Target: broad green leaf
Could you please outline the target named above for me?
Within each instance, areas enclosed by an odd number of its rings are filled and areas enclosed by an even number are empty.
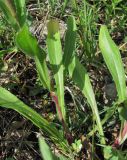
[[[40,52],[40,48],[35,37],[33,36],[29,30],[28,26],[26,25],[24,25],[18,33],[17,31],[16,39],[16,43],[19,49],[26,54],[32,57],[33,57],[38,53],[36,52]]]
[[[99,37],[99,45],[103,56],[106,64],[115,82],[117,91],[118,93],[119,101],[122,102],[126,99],[126,90],[125,75],[122,61],[120,53],[118,48],[111,38],[108,31],[106,26],[102,25],[104,26],[101,26]]]
[[[27,25],[24,25],[22,29],[17,33],[16,38],[16,43],[20,50],[26,54],[34,58],[35,60],[36,65],[39,76],[42,83],[44,87],[48,88],[50,91],[50,80],[47,67],[46,62],[45,63],[46,56],[44,52],[39,46],[35,37],[33,37],[29,30]]]
[[[66,151],[68,150],[66,141],[60,132],[55,128],[53,124],[51,124],[41,116],[35,111],[29,107],[20,100],[15,96],[5,89],[1,87],[0,88],[0,106],[7,108],[12,109],[16,111],[22,115],[26,118],[33,122],[33,124],[34,124],[41,129],[42,129],[43,132],[52,139],[53,142],[61,148],[65,149]]]
[[[70,76],[80,89],[87,99],[87,100],[90,105],[94,116],[97,124],[98,130],[100,135],[101,143],[104,144],[105,144],[104,134],[103,131],[100,119],[98,110],[96,102],[95,97],[91,84],[89,77],[89,76],[86,70],[76,57],[74,55],[74,59],[73,57],[72,61],[69,66],[69,74]]]
[[[63,62],[64,67],[67,69],[69,64],[71,61],[74,54],[75,47],[76,37],[76,29],[77,31],[75,19],[73,16],[70,16],[68,19],[67,26],[67,30],[65,38],[65,45],[64,49]]]
[[[61,110],[64,120],[65,120],[66,115],[65,111],[64,96],[64,82],[63,73],[62,56],[62,49],[61,45],[59,29],[59,25],[57,21],[55,20],[50,20],[47,26],[48,30],[47,45],[49,58],[52,69],[53,70],[56,84],[57,94],[59,102],[60,108],[61,106]]]

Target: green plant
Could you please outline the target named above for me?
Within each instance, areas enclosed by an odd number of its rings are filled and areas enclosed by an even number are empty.
[[[57,93],[60,109],[61,107],[61,113],[63,117],[64,122],[66,118],[65,108],[64,99],[64,81],[63,68],[64,70],[62,63],[62,48],[60,39],[59,26],[58,22],[54,20],[51,20],[48,24],[47,29],[48,27],[48,32],[47,43],[49,58],[51,66],[53,71],[56,84]],[[57,110],[59,110],[58,108],[57,106]]]
[[[113,78],[115,82],[118,93],[118,97],[120,102],[124,102],[126,98],[126,90],[125,75],[122,61],[119,50],[118,48],[112,40],[110,36],[106,27],[107,26],[102,26],[100,30],[99,41],[99,45],[103,55],[105,61],[109,70],[112,75]]]
[[[64,102],[64,69],[69,70],[69,73],[73,80],[81,90],[87,99],[92,109],[98,128],[100,134],[101,144],[105,144],[104,136],[95,99],[95,98],[90,81],[89,77],[85,69],[82,65],[77,58],[74,53],[76,34],[76,25],[74,17],[70,17],[68,20],[68,29],[66,35],[65,41],[64,56],[62,56],[62,49],[59,32],[59,25],[57,21],[53,20],[49,21],[48,26],[48,32],[47,43],[49,59],[52,71],[53,71],[54,76],[49,78],[49,74],[46,62],[46,54],[44,50],[39,46],[36,39],[32,35],[29,30],[27,23],[25,7],[25,1],[13,1],[12,3],[9,1],[1,1],[1,8],[6,17],[8,21],[17,32],[15,38],[17,47],[23,52],[27,55],[31,57],[35,60],[36,66],[40,80],[43,86],[49,90],[51,94],[51,96],[55,103],[59,119],[63,126],[64,132],[66,139],[64,139],[62,134],[53,126],[50,124],[37,113],[31,109],[26,105],[9,92],[1,87],[0,90],[1,93],[4,92],[4,97],[0,94],[0,105],[4,107],[10,108],[15,110],[33,122],[37,126],[42,129],[45,134],[46,132],[53,142],[58,146],[64,150],[62,151],[71,153],[71,146],[67,152],[68,145],[72,143],[72,136],[69,131],[68,126],[66,122],[66,110]],[[51,83],[50,79],[55,78],[55,85]],[[77,74],[80,77],[77,80]],[[4,98],[8,96],[8,99]],[[67,143],[66,138],[68,141]],[[72,40],[73,37],[73,42]]]
[[[59,144],[62,146],[59,148],[62,148],[66,150],[66,149],[68,150],[67,146],[68,146],[66,141],[62,135],[55,127],[53,124],[51,124],[32,109],[25,104],[15,96],[5,89],[1,87],[0,88],[0,106],[2,106],[8,108],[13,109],[15,110],[28,119],[34,123],[32,124],[34,124],[45,132],[56,144],[56,145]]]
[[[77,33],[76,21],[73,15],[69,17],[67,23],[67,31],[66,31],[64,48],[63,51],[60,38],[59,27],[58,21],[53,19],[49,21],[47,27],[48,31],[47,42],[47,51],[40,47],[35,37],[30,33],[27,21],[25,2],[21,0],[17,1],[1,0],[0,3],[0,7],[4,14],[7,20],[16,32],[15,37],[15,43],[19,50],[26,54],[26,56],[30,56],[35,62],[40,81],[44,88],[48,89],[50,93],[52,99],[55,103],[58,117],[63,129],[64,130],[60,131],[56,128],[54,123],[50,123],[27,105],[25,104],[15,96],[11,93],[2,87],[0,87],[0,106],[11,109],[15,110],[29,120],[43,131],[58,148],[69,159],[74,159],[75,155],[81,150],[82,146],[81,140],[74,140],[72,134],[70,133],[69,126],[67,119],[67,108],[64,99],[64,79],[69,75],[70,79],[72,79],[86,98],[89,106],[91,107],[93,119],[96,123],[93,130],[88,134],[88,137],[92,135],[95,131],[99,131],[99,137],[101,145],[106,145],[105,138],[102,126],[113,115],[115,110],[118,109],[121,121],[121,129],[119,138],[117,140],[118,145],[122,144],[127,137],[126,126],[126,92],[125,75],[122,62],[118,48],[114,43],[111,38],[105,25],[100,28],[99,44],[103,57],[116,85],[116,87],[118,94],[118,101],[110,108],[102,121],[101,121],[95,97],[90,80],[89,75],[84,67],[79,60],[75,49]],[[91,35],[91,28],[89,28],[92,22],[92,18],[93,9],[89,10],[89,6],[84,0],[84,6],[86,13],[90,15],[90,17],[86,17],[82,20],[83,16],[81,13],[80,21],[85,20],[85,22],[80,22],[80,27],[82,27],[82,23],[85,23],[85,32],[83,29],[83,33],[86,33],[86,37],[82,37],[84,48],[86,48],[86,52],[87,56],[91,59],[94,52],[93,48],[94,42]],[[44,159],[67,159],[64,157],[60,158],[53,154],[47,145],[42,137],[39,137],[39,143],[41,152]],[[48,54],[49,59],[48,63],[53,74],[54,75],[50,76],[46,58]],[[73,9],[77,9],[77,5],[76,1],[73,1]],[[50,1],[53,9],[56,1]],[[90,38],[90,42],[86,41]],[[105,154],[108,151],[104,150]],[[67,1],[65,1],[66,6]],[[74,151],[74,154],[71,153]],[[109,148],[108,152],[110,152]],[[115,153],[111,153],[112,155]],[[48,157],[45,155],[49,155]]]
[[[126,118],[126,111],[127,113],[126,102],[127,98],[126,91],[126,85],[125,74],[121,57],[120,53],[118,48],[111,38],[106,27],[107,26],[102,26],[100,30],[99,41],[99,45],[103,56],[106,64],[112,76],[115,83],[118,94],[118,99],[117,101],[119,105],[118,104],[118,109],[119,115],[121,122],[121,128],[119,136],[115,141],[113,146],[117,147],[123,143],[127,137],[127,130],[126,125],[127,127]]]
[[[42,84],[45,88],[50,89],[48,90],[52,93],[53,92],[51,89],[49,75],[46,62],[46,55],[43,49],[40,48],[35,37],[33,37],[29,30],[27,23],[26,16],[25,5],[25,1],[12,1],[14,2],[6,1],[0,1],[1,7],[8,21],[17,32],[15,38],[16,43],[17,47],[21,50],[27,55],[32,57],[35,61],[39,77]],[[48,134],[51,139],[53,140],[55,144],[60,143],[65,146],[66,149],[67,142],[64,142],[64,138],[63,140],[61,139],[58,143],[57,139],[58,140],[59,135],[63,137],[63,135],[57,130],[55,131],[51,130],[55,127],[51,127],[51,125],[38,114],[34,111],[30,109],[31,108],[27,106],[13,95],[6,90],[1,87],[0,90],[1,93],[4,92],[4,98],[1,94],[0,98],[1,100],[0,102],[1,106],[7,107],[13,109],[14,109],[29,119],[36,125],[44,131],[42,132],[46,132],[47,134],[48,125],[50,130]],[[5,99],[6,95],[9,98],[10,95],[10,99]],[[35,114],[35,118],[31,117]],[[55,135],[50,137],[50,135],[54,134]],[[23,15],[23,17],[20,16]],[[55,133],[56,131],[56,135]]]

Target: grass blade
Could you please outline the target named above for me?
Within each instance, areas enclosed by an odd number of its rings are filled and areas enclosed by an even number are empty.
[[[56,84],[57,94],[63,118],[65,121],[66,117],[65,107],[64,100],[64,82],[63,73],[62,56],[62,49],[61,45],[59,29],[59,25],[57,21],[55,20],[50,20],[47,26],[48,30],[48,34],[47,41],[48,52],[50,63],[52,67],[52,71],[53,69]]]
[[[25,0],[15,0],[9,1],[11,0],[0,0],[0,7],[4,14],[7,20],[12,26],[15,30],[19,30],[24,24],[26,20],[26,9]]]
[[[23,26],[26,21],[26,7],[25,0],[12,0],[14,1],[16,13],[17,19],[21,27]]]
[[[63,62],[64,67],[67,69],[70,62],[74,54],[76,39],[76,29],[77,31],[75,19],[73,16],[71,16],[68,18],[67,25],[67,30],[65,38],[65,45],[64,49]]]
[[[118,48],[111,38],[108,31],[106,26],[102,25],[104,26],[101,26],[99,37],[99,45],[103,56],[106,64],[115,82],[117,91],[118,93],[118,97],[120,102],[123,102],[126,98],[126,90],[125,75],[122,61],[120,53]]]
[[[103,131],[100,119],[98,110],[96,102],[95,97],[90,81],[88,74],[86,70],[75,56],[72,60],[72,61],[69,66],[69,74],[70,76],[80,89],[87,99],[87,100],[90,105],[97,124],[99,133],[100,135],[101,143],[104,144],[105,144],[104,134]]]
[[[7,0],[0,0],[0,8],[3,12],[5,16],[7,21],[9,22],[7,23],[10,23],[14,29],[18,30],[19,28],[19,24],[16,18],[16,13],[13,6],[12,7],[12,3]]]
[[[36,112],[25,104],[15,96],[5,89],[1,87],[0,88],[0,106],[7,108],[12,109],[16,111],[22,115],[26,118],[33,122],[33,124],[34,124],[38,127],[51,138],[54,143],[60,147],[66,150],[68,150],[67,144],[62,135],[55,127],[42,117]]]

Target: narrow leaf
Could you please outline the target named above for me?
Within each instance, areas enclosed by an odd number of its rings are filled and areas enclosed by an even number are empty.
[[[26,7],[25,0],[13,0],[15,5],[16,14],[18,22],[19,22],[21,28],[25,23],[26,21]]]
[[[73,57],[72,61],[69,66],[69,74],[70,76],[80,89],[87,99],[87,100],[90,105],[97,124],[99,133],[100,135],[102,145],[103,144],[105,144],[104,134],[103,131],[100,119],[98,110],[96,102],[95,97],[91,84],[89,77],[89,76],[86,70],[76,57],[74,55],[74,59]]]
[[[26,21],[26,11],[25,0],[11,0],[13,1],[7,0],[0,0],[0,7],[4,14],[7,20],[12,26],[15,30],[19,30],[24,24]]]
[[[45,54],[43,50],[39,50],[41,51],[38,53],[37,54],[34,58],[38,74],[41,82],[43,86],[44,87],[48,89],[50,92],[50,77],[48,71],[48,69],[46,63],[46,58]]]
[[[123,102],[126,98],[126,90],[125,75],[122,61],[120,53],[118,48],[111,38],[108,31],[106,26],[101,26],[99,37],[99,45],[103,56],[106,64],[115,82],[117,91],[118,93],[118,97],[120,102]]]
[[[64,121],[66,116],[65,110],[64,99],[64,82],[63,73],[62,56],[62,49],[61,45],[59,29],[59,25],[57,21],[56,20],[52,20],[50,21],[49,22],[47,26],[48,30],[47,44],[48,50],[48,52],[49,58],[52,69],[53,70],[56,84],[57,94],[59,102],[60,108],[61,106],[61,110],[63,117]]]
[[[73,16],[71,16],[68,18],[67,25],[67,30],[65,38],[65,45],[64,49],[63,62],[64,67],[67,69],[69,64],[71,61],[74,54],[75,47],[76,37],[76,29],[77,31],[75,19]]]
[[[29,56],[34,57],[37,53],[38,52],[40,51],[40,48],[35,37],[33,36],[29,30],[28,26],[26,25],[25,24],[17,34],[16,37],[16,43],[20,50]]]
[[[14,29],[18,30],[19,28],[19,24],[16,18],[16,13],[14,9],[14,7],[10,1],[8,0],[0,0],[0,8],[3,12],[9,24],[10,23]]]
[[[7,108],[12,109],[16,111],[22,115],[26,118],[33,122],[33,124],[34,124],[38,127],[51,138],[54,143],[60,147],[66,149],[64,150],[68,150],[66,141],[64,139],[62,135],[56,128],[41,116],[35,111],[29,107],[20,100],[15,96],[5,89],[1,87],[0,88],[0,106]]]

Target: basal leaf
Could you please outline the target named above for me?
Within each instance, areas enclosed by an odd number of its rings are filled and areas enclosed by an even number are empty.
[[[103,56],[106,64],[115,82],[117,91],[118,93],[119,101],[122,102],[126,99],[126,90],[125,75],[122,61],[120,53],[118,48],[111,38],[108,31],[106,26],[101,26],[99,37],[99,45]]]
[[[33,57],[38,53],[36,52],[40,52],[40,48],[35,37],[33,36],[29,30],[28,26],[26,25],[25,24],[17,34],[16,37],[16,43],[20,50],[26,54],[32,57]]]
[[[62,56],[62,49],[61,45],[59,29],[59,25],[57,21],[55,20],[50,20],[47,26],[48,30],[47,45],[49,58],[52,69],[53,70],[56,84],[57,94],[59,102],[60,108],[61,106],[61,110],[64,120],[65,120],[66,115],[65,111],[64,98],[64,82],[63,73]]]
[[[15,96],[5,89],[1,87],[0,88],[0,106],[7,108],[12,109],[16,111],[22,115],[26,118],[33,122],[33,124],[34,124],[41,129],[42,129],[43,132],[47,134],[47,136],[49,136],[55,144],[62,148],[66,150],[68,150],[66,141],[60,132],[51,124],[41,116],[35,111],[29,107],[20,100]]]

